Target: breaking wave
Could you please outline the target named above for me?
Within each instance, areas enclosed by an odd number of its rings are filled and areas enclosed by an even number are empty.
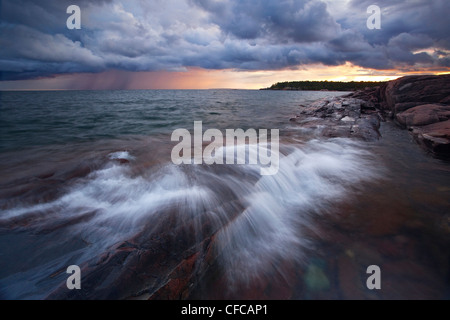
[[[279,259],[291,258],[301,260],[304,248],[311,245],[301,232],[304,227],[313,227],[312,216],[324,213],[342,198],[350,196],[358,183],[376,177],[379,173],[374,171],[372,156],[360,143],[346,139],[314,140],[301,144],[282,144],[280,148],[280,168],[278,174],[271,176],[260,176],[260,167],[251,165],[177,166],[169,163],[151,166],[146,170],[137,174],[133,167],[137,156],[125,151],[110,154],[106,164],[83,178],[79,178],[58,198],[49,202],[4,210],[0,216],[0,228],[5,227],[29,234],[43,234],[50,241],[44,241],[39,248],[40,258],[31,259],[17,271],[0,280],[0,295],[10,298],[24,298],[20,295],[24,286],[35,288],[26,297],[39,298],[45,297],[52,283],[48,276],[69,264],[81,264],[101,254],[113,246],[143,232],[152,233],[156,224],[163,223],[166,216],[173,214],[177,217],[177,224],[182,227],[187,219],[196,221],[195,236],[201,239],[202,226],[206,220],[216,232],[217,239],[215,248],[229,281],[247,281],[271,270]],[[127,159],[125,164],[116,160]]]

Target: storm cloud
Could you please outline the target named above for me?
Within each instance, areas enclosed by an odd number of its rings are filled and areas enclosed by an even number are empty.
[[[123,1],[117,0],[94,1],[90,0],[3,0],[1,4],[0,37],[0,71],[2,80],[27,79],[65,73],[100,72],[113,69],[131,71],[182,71],[188,68],[251,70],[274,70],[299,67],[317,63],[333,66],[349,63],[365,68],[378,69],[435,69],[448,70],[450,66],[450,23],[448,16],[450,9],[450,0],[387,1],[323,0],[156,0],[152,1],[136,0]],[[70,30],[66,29],[67,7],[72,4],[79,5],[82,13],[82,30]],[[376,3],[382,10],[382,30],[370,30],[366,27],[367,7]]]

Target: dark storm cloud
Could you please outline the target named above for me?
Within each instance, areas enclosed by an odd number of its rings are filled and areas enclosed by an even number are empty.
[[[2,0],[1,5],[0,38],[0,70],[3,80],[47,76],[60,73],[97,72],[112,69],[136,71],[171,70],[178,71],[190,66],[210,69],[271,70],[296,67],[316,63],[335,66],[349,62],[362,67],[378,69],[388,69],[407,66],[422,67],[449,67],[450,25],[448,17],[450,10],[450,0],[388,1],[281,0],[161,0],[155,1],[133,0],[126,1],[114,0],[95,1],[91,0]],[[67,7],[76,3],[82,10],[82,30],[70,30],[66,29]],[[382,30],[370,30],[366,27],[367,7],[373,4],[379,5],[382,10]]]
[[[65,24],[66,18],[67,20],[66,11],[67,7],[73,4],[86,8],[93,5],[98,6],[112,2],[112,0],[12,0],[3,0],[1,3],[1,20],[8,23],[25,25],[38,30],[50,32],[53,32],[57,30],[60,32],[66,32]]]
[[[339,26],[327,11],[326,4],[320,1],[305,0],[293,1],[265,0],[240,0],[217,3],[216,1],[198,0],[192,1],[207,11],[211,13],[211,21],[219,25],[224,32],[229,33],[241,39],[269,38],[273,41],[287,42],[292,41],[300,43],[304,42],[325,41],[334,37],[340,30]]]
[[[392,38],[401,34],[410,34],[414,36],[426,35],[434,41],[436,45],[444,49],[450,49],[450,23],[449,19],[450,5],[450,1],[446,0],[417,0],[411,1],[375,0],[352,0],[349,5],[352,10],[360,16],[364,13],[369,5],[376,4],[382,9],[382,29],[378,32],[372,32],[368,29],[362,28],[359,30],[364,36],[367,41],[372,44],[374,43],[387,45]],[[342,24],[348,28],[352,28],[356,21],[350,17],[343,18]],[[425,48],[427,43],[422,47]]]
[[[364,67],[379,69],[394,68],[406,65],[411,66],[415,65],[430,66],[442,65],[444,58],[432,53],[433,50],[449,50],[450,36],[450,22],[448,18],[448,12],[450,12],[450,1],[444,0],[417,0],[413,1],[385,0],[352,0],[338,20],[344,30],[342,34],[329,42],[330,47],[336,54],[345,56],[345,60]],[[367,8],[375,3],[382,9],[382,30],[369,30],[365,26],[368,15]],[[346,13],[351,10],[351,14]]]

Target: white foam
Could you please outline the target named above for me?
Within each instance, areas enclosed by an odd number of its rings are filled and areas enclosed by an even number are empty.
[[[154,217],[171,208],[178,214],[181,227],[188,218],[198,219],[199,223],[207,218],[218,229],[217,244],[222,265],[231,279],[245,280],[258,276],[274,266],[279,259],[301,259],[303,250],[309,243],[302,234],[302,226],[311,225],[310,215],[325,212],[340,199],[349,196],[349,188],[363,181],[376,177],[375,163],[361,145],[348,139],[314,140],[300,146],[291,145],[282,147],[280,154],[280,168],[278,174],[271,176],[259,176],[259,166],[240,165],[221,167],[216,165],[213,170],[206,166],[188,166],[179,167],[169,164],[161,168],[150,168],[146,175],[132,176],[130,166],[111,165],[91,173],[88,177],[81,179],[60,198],[50,203],[8,210],[3,214],[3,219],[30,214],[37,211],[58,213],[39,220],[40,224],[50,223],[56,219],[64,220],[91,211],[97,212],[90,220],[65,227],[72,236],[78,236],[91,244],[79,258],[81,262],[100,254],[110,246],[128,239],[142,230],[149,218]],[[244,208],[235,218],[236,212],[227,211],[223,205],[227,201],[239,201]],[[118,158],[131,157],[128,153],[111,154]],[[250,147],[250,152],[255,152],[255,148]],[[237,210],[238,206],[230,206]],[[195,232],[201,232],[199,227]]]
[[[135,157],[131,155],[128,151],[118,151],[120,152],[115,152],[108,155],[109,159],[114,160],[126,160],[130,161],[135,160]]]
[[[351,185],[364,180],[373,178],[377,175],[367,158],[369,154],[362,149],[360,145],[344,139],[336,139],[332,141],[313,140],[302,147],[290,147],[287,155],[281,154],[279,174],[272,176],[264,176],[253,186],[248,186],[249,192],[244,198],[248,204],[243,213],[219,233],[222,248],[226,252],[221,256],[231,278],[248,279],[259,276],[268,266],[273,265],[280,259],[286,258],[293,259],[302,259],[302,249],[309,244],[302,235],[301,227],[311,224],[310,216],[312,212],[325,212],[332,204],[341,198],[349,196],[348,190]]]

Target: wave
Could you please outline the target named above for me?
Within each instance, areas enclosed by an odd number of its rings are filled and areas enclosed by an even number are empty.
[[[12,271],[0,281],[0,295],[10,298],[43,298],[57,281],[47,276],[71,264],[81,264],[100,255],[113,246],[142,233],[150,234],[162,230],[155,225],[162,224],[169,215],[176,215],[177,230],[181,230],[188,219],[195,222],[194,238],[202,239],[203,225],[206,220],[216,233],[215,249],[218,253],[220,264],[229,282],[248,282],[276,269],[276,261],[284,259],[302,260],[305,249],[312,245],[302,232],[305,227],[314,228],[313,216],[329,212],[333,205],[342,199],[351,196],[358,184],[379,177],[374,158],[368,150],[358,142],[346,139],[316,140],[300,144],[282,144],[280,148],[280,168],[278,174],[271,176],[260,176],[260,167],[256,165],[192,165],[176,166],[170,163],[155,165],[138,174],[133,169],[136,156],[127,150],[110,154],[108,164],[78,180],[67,189],[62,196],[51,202],[7,209],[0,216],[0,229],[14,231],[18,234],[31,234],[48,239],[36,249],[40,256],[23,262],[20,270]],[[127,163],[119,163],[119,159],[126,159]]]

